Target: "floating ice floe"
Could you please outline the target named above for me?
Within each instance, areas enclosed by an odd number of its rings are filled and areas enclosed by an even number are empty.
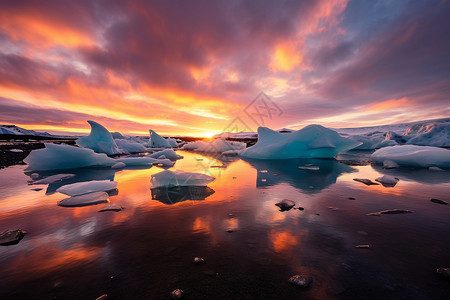
[[[74,196],[67,198],[64,199],[58,202],[59,207],[60,206],[67,207],[76,207],[92,205],[109,202],[108,201],[109,196],[107,192],[101,191],[100,192],[96,192],[85,194]]]
[[[199,173],[176,171],[172,171],[166,170],[153,175],[152,174],[150,182],[151,182],[153,188],[165,187],[188,186],[205,186],[211,182],[215,180],[215,178],[204,174]]]
[[[197,141],[189,143],[184,145],[182,149],[185,150],[189,150],[201,152],[212,153],[223,153],[229,151],[238,151],[246,148],[246,143],[229,141],[221,139],[217,139],[210,141]]]
[[[62,181],[66,179],[68,179],[72,178],[76,176],[75,174],[58,174],[50,176],[49,176],[39,180],[32,182],[34,184],[50,184]]]
[[[131,140],[125,139],[115,139],[114,141],[123,153],[139,153],[147,151],[145,146],[142,144]]]
[[[450,167],[450,150],[442,148],[426,146],[406,145],[399,145],[397,146],[387,147],[377,150],[371,155],[371,159],[375,162],[382,163],[386,160],[391,160],[401,166],[422,167],[430,167],[434,166],[444,168]]]
[[[337,132],[319,125],[309,125],[302,129],[294,132],[285,134],[277,132],[266,127],[258,127],[258,142],[254,145],[242,151],[239,156],[246,158],[263,159],[279,159],[302,158],[333,158],[339,153],[347,151],[361,144],[357,142],[341,137]]]
[[[114,155],[122,153],[118,147],[110,132],[104,127],[98,123],[93,121],[87,121],[91,127],[91,131],[89,135],[90,136],[82,137],[76,140],[77,145],[82,147],[89,148],[93,150],[98,153],[104,153],[108,155]]]
[[[157,158],[161,158],[161,156],[165,156],[163,157],[169,159],[174,160],[181,159],[184,157],[180,155],[179,155],[172,149],[167,149],[163,150],[152,153],[148,155],[146,155],[146,157]]]
[[[56,144],[50,144],[46,143],[44,149],[33,150],[24,160],[29,166],[28,166],[27,170],[33,170],[37,171],[48,170],[69,169],[93,166],[104,166],[109,167],[115,164],[117,162],[103,153],[96,153],[91,149],[72,146],[63,144],[60,145]]]
[[[29,165],[27,170],[41,171],[46,170],[71,169],[86,167],[111,167],[121,162],[128,166],[150,166],[153,161],[150,161],[150,158],[143,157],[114,159],[109,157],[103,153],[95,153],[92,149],[86,148],[81,148],[63,144],[59,145],[55,144],[44,144],[46,148],[31,151],[31,153],[23,160]]]
[[[72,183],[74,184],[65,185],[57,189],[56,191],[70,196],[75,196],[80,195],[97,192],[114,190],[117,186],[118,183],[114,181],[104,180],[95,180],[91,181],[83,182]]]
[[[20,153],[25,152],[21,149],[11,149],[8,151],[16,153]]]
[[[151,148],[171,148],[171,143],[154,131],[150,129],[149,131],[150,137],[148,144],[148,147]]]
[[[388,187],[393,187],[398,183],[399,179],[396,177],[388,175],[385,175],[381,177],[375,179],[375,181],[380,182],[383,186]]]
[[[155,165],[161,167],[171,167],[176,163],[168,159],[154,159],[154,162],[152,162],[152,165]],[[151,159],[150,157],[149,159]]]

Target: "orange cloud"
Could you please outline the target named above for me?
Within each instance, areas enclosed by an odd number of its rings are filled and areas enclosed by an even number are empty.
[[[404,107],[409,107],[413,105],[408,99],[407,97],[402,97],[404,98],[396,99],[391,99],[384,101],[376,103],[372,103],[369,107],[369,111],[383,111],[395,108]]]
[[[286,42],[277,46],[271,62],[270,67],[275,71],[282,71],[287,72],[292,70],[296,67],[302,63],[303,57],[300,53],[299,55],[297,48],[295,44],[291,42]]]
[[[66,47],[91,46],[95,44],[95,42],[89,34],[80,31],[66,24],[54,22],[53,18],[35,13],[25,12],[16,14],[6,11],[0,12],[0,28],[9,35],[16,41],[23,40],[31,44],[36,48],[48,47],[56,45],[62,45]]]

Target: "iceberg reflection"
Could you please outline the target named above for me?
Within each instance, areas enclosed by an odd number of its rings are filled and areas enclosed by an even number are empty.
[[[169,205],[184,201],[191,200],[204,200],[215,192],[214,190],[209,187],[205,186],[178,186],[176,187],[166,188],[168,187],[151,188],[151,192],[152,200],[156,200]]]
[[[298,159],[276,160],[255,160],[245,159],[248,163],[258,171],[256,186],[259,187],[274,186],[282,183],[286,183],[307,193],[316,193],[329,186],[335,183],[338,177],[344,173],[352,173],[357,171],[356,169],[347,165],[340,163],[333,159]]]

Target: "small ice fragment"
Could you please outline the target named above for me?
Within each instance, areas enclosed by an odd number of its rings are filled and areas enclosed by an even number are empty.
[[[102,295],[95,299],[98,300],[104,300],[108,298],[108,294],[104,294]]]
[[[260,173],[268,173],[268,170],[260,170]]]
[[[280,211],[288,211],[293,207],[295,206],[295,202],[291,200],[285,199],[275,204],[277,206],[280,208]]]
[[[151,164],[154,165],[161,167],[171,167],[176,163],[168,159],[157,159]]]
[[[58,202],[59,207],[60,206],[67,207],[76,207],[92,205],[108,202],[109,195],[105,192],[95,192],[93,193],[85,194],[66,198]]]
[[[112,204],[108,205],[97,212],[113,211],[118,212],[122,210],[123,208],[120,206],[115,204]]]
[[[50,184],[58,182],[75,177],[77,175],[73,174],[58,174],[50,176],[49,176],[37,181],[33,182],[33,184]]]
[[[171,298],[176,299],[180,299],[182,296],[183,292],[184,291],[180,289],[177,289],[173,290],[170,294]]]
[[[380,216],[382,214],[399,214],[412,213],[414,212],[410,210],[398,209],[390,209],[392,210],[388,210],[377,212],[366,214],[369,216]]]
[[[204,259],[199,257],[195,257],[193,261],[194,264],[202,264],[206,261]]]
[[[37,173],[32,173],[30,176],[31,179],[35,179],[39,177],[39,174]]]
[[[355,248],[359,248],[368,249],[370,248],[370,245],[366,244],[362,244],[364,245],[356,245]]]
[[[22,230],[18,229],[16,230],[5,231],[1,233],[0,234],[0,245],[4,246],[13,245],[14,245],[20,242],[23,238],[27,232],[26,232]]]
[[[367,185],[378,185],[380,184],[370,181],[372,180],[359,178],[355,178],[352,180],[363,183]]]
[[[395,177],[389,175],[385,175],[381,177],[375,179],[375,181],[380,182],[383,186],[388,187],[393,187],[398,183],[399,179]]]
[[[118,169],[126,167],[126,164],[123,162],[119,162],[115,164],[110,168],[114,169]]]
[[[310,170],[316,171],[320,170],[320,167],[316,166],[300,166],[298,167],[299,169]]]
[[[56,191],[70,196],[74,196],[86,194],[95,192],[108,191],[112,190],[116,188],[118,183],[114,181],[104,180],[98,180],[100,181],[92,180],[94,181],[81,182],[65,185],[57,189]]]
[[[309,287],[312,282],[312,277],[308,276],[300,275],[295,275],[290,278],[289,278],[288,282],[293,285],[298,287],[305,288]]]
[[[198,173],[175,171],[166,170],[155,174],[153,174],[150,181],[153,188],[162,187],[188,186],[205,186],[209,183],[215,180],[215,178],[204,174]]]
[[[430,172],[431,171],[435,171],[440,172],[445,171],[445,170],[435,166],[432,166],[428,168]]]
[[[386,160],[384,161],[383,162],[383,168],[386,169],[390,169],[397,168],[400,166],[397,163],[391,160]]]
[[[10,152],[21,153],[24,151],[21,149],[10,149]]]

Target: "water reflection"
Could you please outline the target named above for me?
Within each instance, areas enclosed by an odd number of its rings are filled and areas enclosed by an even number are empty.
[[[332,159],[300,159],[278,160],[249,160],[245,160],[258,171],[256,187],[265,187],[277,185],[282,183],[286,183],[307,193],[317,193],[336,182],[337,178],[342,174],[356,172],[356,169]]]
[[[419,168],[408,168],[402,167],[394,169],[385,169],[380,165],[372,164],[372,168],[380,173],[397,177],[401,179],[407,179],[412,180],[417,182],[433,184],[448,183],[450,182],[450,170],[436,171],[431,171],[425,168],[417,169]]]
[[[169,188],[165,187],[157,188],[151,188],[151,192],[152,200],[157,200],[163,203],[168,205],[173,204],[179,202],[190,200],[203,200],[216,192],[209,187],[205,186],[179,186]]]

